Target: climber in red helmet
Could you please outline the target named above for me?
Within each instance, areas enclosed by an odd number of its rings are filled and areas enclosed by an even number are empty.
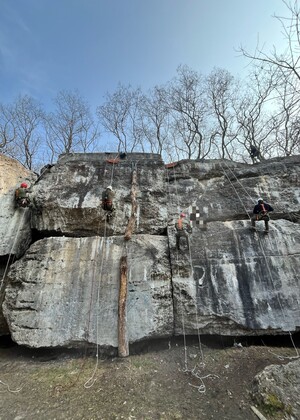
[[[28,186],[26,182],[22,182],[20,186],[20,187],[15,190],[15,200],[17,207],[22,207],[24,208],[29,206],[30,204],[30,200],[29,195]]]
[[[185,219],[186,215],[183,213],[181,213],[179,218],[176,222],[175,224],[176,232],[176,247],[179,251],[180,249],[180,239],[183,238],[185,239],[187,247],[188,250],[189,248],[189,237],[188,232],[191,233],[192,229],[189,223]]]

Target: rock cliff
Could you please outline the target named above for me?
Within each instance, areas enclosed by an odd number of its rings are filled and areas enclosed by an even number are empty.
[[[19,176],[15,180],[8,178],[1,164],[1,181],[7,192],[6,199],[11,202],[10,211],[0,202],[0,215],[10,221],[15,233],[24,222],[28,233],[22,238],[18,233],[1,250],[2,273],[7,263],[7,255],[13,255],[16,259],[2,280],[3,312],[13,339],[18,343],[33,347],[62,346],[76,346],[85,343],[97,343],[102,346],[118,347],[118,305],[121,257],[126,255],[128,272],[128,292],[126,308],[126,333],[130,343],[153,337],[165,337],[175,334],[210,334],[233,335],[278,334],[299,331],[300,299],[299,287],[300,251],[300,189],[300,157],[296,156],[250,165],[221,160],[201,161],[181,161],[173,165],[165,165],[159,155],[133,153],[120,160],[109,154],[76,154],[61,157],[55,166],[47,168],[32,187],[35,207],[31,210],[13,210],[12,191],[26,174],[18,173],[19,167],[14,161],[9,163]],[[274,206],[269,235],[265,236],[259,221],[257,232],[251,232],[249,217],[259,195]],[[182,243],[180,252],[176,251],[174,223],[182,210],[186,212],[193,227],[189,251]],[[106,185],[112,185],[115,192],[115,210],[113,219],[107,221],[101,206],[101,194]],[[124,235],[132,213],[132,190],[133,172],[136,176],[136,200],[135,227],[131,239],[125,240]]]

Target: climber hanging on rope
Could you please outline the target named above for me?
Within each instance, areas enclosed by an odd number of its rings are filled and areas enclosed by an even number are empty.
[[[113,203],[113,199],[115,194],[112,188],[112,186],[109,186],[103,191],[102,196],[102,209],[108,212],[108,218],[112,217],[115,209]]]
[[[22,183],[21,183],[20,187],[15,190],[15,199],[16,207],[21,207],[25,208],[30,206],[31,202],[30,201],[29,195],[30,191],[28,189],[28,185],[24,182]]]
[[[179,218],[176,222],[175,224],[176,232],[176,247],[179,251],[180,249],[180,239],[183,238],[185,239],[187,247],[188,250],[189,248],[189,234],[187,234],[192,232],[192,229],[190,225],[186,219],[185,220],[186,215],[183,213],[181,213]]]
[[[259,197],[258,201],[253,210],[253,215],[251,218],[252,227],[255,231],[255,225],[256,221],[264,220],[265,224],[265,232],[268,233],[269,229],[268,223],[270,219],[268,213],[274,210],[270,204],[265,203],[263,199]]]

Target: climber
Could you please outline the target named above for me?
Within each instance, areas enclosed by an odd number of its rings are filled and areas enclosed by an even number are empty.
[[[265,224],[265,232],[267,233],[269,230],[268,223],[270,219],[268,213],[274,210],[270,204],[265,203],[263,199],[259,197],[258,201],[253,210],[253,215],[251,218],[252,227],[255,231],[255,225],[256,221],[264,220]]]
[[[109,212],[113,212],[114,210],[113,203],[114,193],[112,187],[113,186],[109,186],[103,191],[102,196],[102,208],[107,211]]]
[[[24,208],[30,206],[30,202],[28,186],[24,181],[23,183],[21,183],[20,187],[15,190],[15,200],[17,207],[22,207]]]
[[[261,156],[258,148],[253,145],[251,145],[250,148],[250,156],[254,164],[256,159],[260,161],[261,160]]]
[[[184,237],[187,245],[187,249],[189,249],[189,237],[188,232],[191,233],[192,229],[190,225],[185,219],[186,215],[183,213],[181,213],[179,218],[176,222],[175,224],[176,230],[176,247],[179,251],[180,249],[180,238]]]

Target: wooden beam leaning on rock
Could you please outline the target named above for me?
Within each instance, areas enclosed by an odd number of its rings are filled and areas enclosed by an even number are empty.
[[[129,347],[127,334],[126,315],[127,291],[127,287],[128,283],[127,274],[128,271],[127,266],[127,256],[122,256],[120,262],[120,286],[119,290],[118,313],[118,353],[119,357],[127,357],[129,354]]]
[[[127,271],[128,273],[127,260],[127,255],[122,255],[120,262],[120,285],[119,290],[118,313],[118,351],[119,357],[127,357],[129,354],[129,347],[127,334],[126,315],[127,294],[128,284]],[[134,229],[136,220],[137,208],[137,202],[136,198],[137,192],[137,172],[135,168],[132,173],[131,199],[132,205],[132,209],[131,213],[124,236],[124,240],[127,241],[131,239]],[[124,248],[126,254],[126,245]]]
[[[131,201],[132,205],[131,215],[129,219],[125,233],[124,238],[126,241],[130,240],[134,230],[136,220],[137,208],[137,202],[136,198],[137,192],[137,173],[136,169],[134,169],[132,175],[131,197]]]

